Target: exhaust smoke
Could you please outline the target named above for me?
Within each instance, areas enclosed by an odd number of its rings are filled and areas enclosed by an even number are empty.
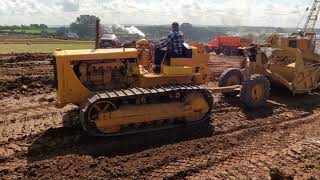
[[[126,27],[122,25],[115,25],[115,27],[123,30],[128,32],[130,34],[137,34],[143,37],[147,36],[140,30],[136,27],[134,26]]]

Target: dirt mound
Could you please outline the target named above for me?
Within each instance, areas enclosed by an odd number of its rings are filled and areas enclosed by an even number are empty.
[[[51,92],[54,88],[53,83],[53,77],[48,75],[44,76],[38,76],[34,77],[30,76],[23,76],[14,80],[15,81],[0,81],[0,98],[6,97],[14,95],[18,96],[19,95],[26,95],[30,96],[31,95],[42,94]]]
[[[41,61],[51,59],[53,59],[53,56],[50,54],[31,53],[21,53],[23,54],[18,54],[10,58],[8,62],[11,63],[20,62],[29,61],[33,60],[31,61]]]

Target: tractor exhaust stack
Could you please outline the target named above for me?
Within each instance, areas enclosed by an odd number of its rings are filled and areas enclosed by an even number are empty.
[[[96,32],[95,45],[95,49],[99,49],[100,47],[99,48],[100,40],[100,20],[98,17],[96,20]]]

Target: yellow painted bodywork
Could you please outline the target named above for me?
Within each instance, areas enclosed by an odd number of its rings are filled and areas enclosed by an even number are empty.
[[[260,84],[256,84],[256,85],[252,87],[251,96],[254,102],[256,103],[260,101],[261,101],[261,99],[265,97],[265,89],[264,85]]]
[[[188,66],[174,66],[162,65],[162,73],[165,75],[178,75],[187,76],[191,76],[193,72],[193,68]]]
[[[127,105],[119,107],[116,111],[103,113],[101,114],[96,122],[97,127],[102,131],[107,131],[111,129],[118,129],[118,127],[125,125],[140,123],[156,121],[170,119],[185,118],[189,121],[196,121],[202,119],[208,111],[209,107],[202,95],[198,93],[194,93],[186,98],[185,102],[176,102],[155,104],[141,105],[131,106],[133,105]]]
[[[248,76],[254,74],[261,74],[267,77],[274,82],[276,82],[288,88],[294,94],[300,93],[304,93],[320,88],[320,55],[313,52],[306,51],[302,52],[299,48],[293,48],[282,46],[276,42],[279,40],[275,37],[272,39],[268,39],[270,44],[262,45],[258,45],[258,51],[257,58],[256,62],[250,62],[248,59],[246,62],[246,66],[243,71],[245,76]],[[262,55],[263,51],[260,49],[263,47],[270,47],[276,49],[272,52],[272,56],[279,58],[290,58],[294,61],[291,63],[286,65],[278,64],[274,64],[270,62],[263,63],[262,59]]]
[[[56,59],[56,70],[57,68],[56,76],[58,88],[57,89],[57,99],[59,103],[57,107],[62,107],[69,103],[71,103],[79,105],[89,96],[90,92],[80,81],[76,75],[72,67],[72,62],[85,60],[86,61],[90,61],[103,59],[106,60],[134,58],[137,58],[138,54],[137,49],[99,49],[95,50],[89,49],[83,50],[61,50],[55,51],[54,55]]]
[[[295,64],[296,63],[292,63],[292,64],[284,66],[285,65],[272,64],[269,66],[269,70],[272,72],[274,72],[282,76],[287,80],[290,82],[292,82],[294,78]]]
[[[175,84],[181,85],[190,83],[192,79],[192,76],[188,75],[169,75],[161,74],[150,73],[140,76],[139,79],[138,86],[144,88],[155,87],[160,85]]]
[[[124,81],[128,88],[139,87],[144,87],[142,88],[173,84],[203,84],[207,83],[209,76],[209,71],[207,65],[209,59],[209,55],[204,50],[200,44],[195,44],[192,47],[192,58],[172,58],[170,66],[162,65],[162,73],[158,74],[154,74],[153,72],[148,70],[148,64],[151,63],[151,59],[150,52],[145,42],[138,42],[141,44],[137,44],[137,48],[96,49],[72,50],[56,50],[54,53],[56,70],[55,77],[57,84],[57,95],[58,107],[62,107],[70,103],[78,105],[85,101],[88,96],[95,92],[88,89],[79,79],[89,79],[85,77],[78,78],[73,68],[73,64],[76,62],[93,62],[98,60],[104,62],[118,60],[124,61],[131,60],[136,60],[138,64],[132,64],[128,67],[126,76]],[[109,80],[109,76],[105,76],[105,79]]]

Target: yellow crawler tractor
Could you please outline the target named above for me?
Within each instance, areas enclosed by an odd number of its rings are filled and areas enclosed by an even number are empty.
[[[187,57],[171,58],[169,65],[162,64],[161,69],[161,73],[154,73],[151,66],[152,56],[150,52],[150,43],[146,40],[138,40],[133,48],[94,49],[80,50],[65,50],[57,49],[54,54],[54,73],[57,96],[58,107],[63,107],[70,103],[80,106],[80,119],[83,129],[94,135],[101,136],[114,136],[149,131],[193,124],[208,121],[212,113],[213,105],[213,98],[211,92],[233,92],[241,89],[242,86],[233,86],[221,88],[208,89],[202,85],[207,84],[210,74],[207,66],[209,59],[209,54],[205,52],[204,45],[198,43],[194,43],[190,46],[184,43],[184,51]],[[246,90],[243,94],[247,97],[251,97],[252,93]],[[97,31],[96,45],[98,48],[99,34]],[[250,86],[256,86],[255,82],[248,80]],[[253,88],[245,86],[244,89],[251,89]],[[99,23],[97,20],[97,29],[99,29]]]
[[[213,106],[213,98],[210,92],[200,85],[206,83],[209,77],[207,66],[209,55],[204,52],[204,47],[199,44],[194,44],[190,47],[184,49],[192,54],[192,58],[172,58],[170,65],[162,65],[162,72],[158,74],[153,73],[149,66],[151,62],[151,55],[149,49],[149,43],[145,40],[141,40],[136,43],[136,48],[97,49],[89,50],[58,50],[54,53],[55,75],[55,80],[57,92],[57,99],[61,108],[70,102],[80,106],[80,119],[84,129],[95,135],[106,135],[110,134],[115,135],[147,131],[154,129],[173,127],[176,125],[190,123],[205,121],[210,117]]]

